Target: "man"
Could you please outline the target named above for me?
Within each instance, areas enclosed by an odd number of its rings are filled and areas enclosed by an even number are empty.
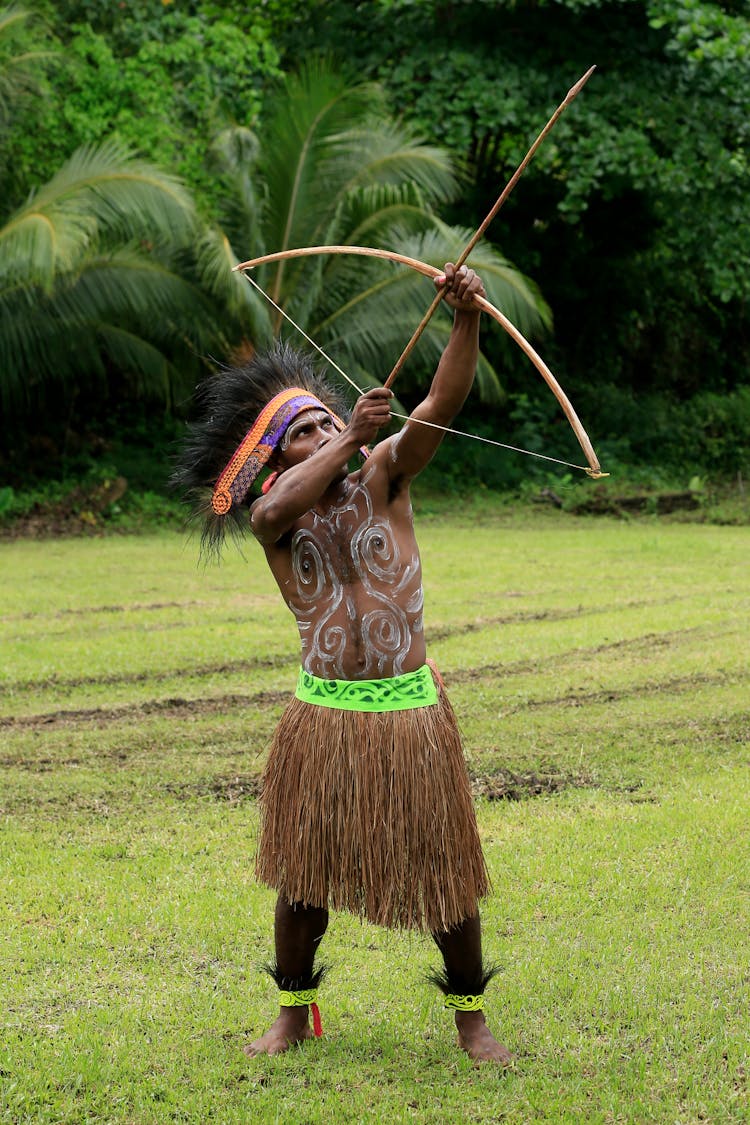
[[[309,1013],[319,1034],[315,995],[322,973],[313,963],[327,926],[329,907],[355,912],[378,924],[431,932],[444,960],[444,971],[433,976],[454,1013],[459,1045],[474,1059],[508,1064],[513,1056],[492,1035],[483,1019],[483,991],[493,972],[483,967],[478,902],[488,888],[457,725],[436,671],[426,663],[421,570],[409,495],[411,481],[431,460],[452,420],[470,392],[477,362],[479,317],[472,298],[485,292],[475,272],[448,263],[435,285],[447,285],[445,301],[455,312],[452,332],[427,395],[398,434],[384,439],[354,473],[347,466],[389,420],[391,391],[379,387],[361,396],[346,425],[335,411],[331,390],[317,383],[305,360],[284,348],[214,382],[206,395],[206,419],[197,426],[183,461],[182,481],[193,487],[215,481],[204,538],[211,547],[220,545],[227,519],[239,529],[248,489],[263,467],[273,470],[250,509],[249,528],[263,547],[274,577],[297,622],[303,651],[298,688],[276,731],[263,781],[261,834],[256,869],[260,880],[278,891],[275,919],[276,964],[270,970],[280,989],[280,1013],[267,1032],[245,1048],[247,1055],[278,1054],[312,1036]]]

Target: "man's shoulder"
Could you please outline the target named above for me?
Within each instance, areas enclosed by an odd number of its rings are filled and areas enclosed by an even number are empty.
[[[397,434],[380,441],[368,458],[358,470],[350,475],[350,480],[368,490],[374,501],[380,500],[389,505],[401,494],[408,495],[409,481],[398,472],[396,460]]]

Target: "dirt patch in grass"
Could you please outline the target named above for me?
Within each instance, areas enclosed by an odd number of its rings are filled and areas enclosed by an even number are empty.
[[[565,791],[586,789],[621,794],[636,803],[656,803],[658,799],[644,789],[642,780],[621,784],[611,784],[603,782],[586,773],[572,773],[525,771],[514,771],[508,768],[499,768],[488,774],[471,776],[472,791],[475,797],[482,797],[491,801],[518,801],[558,794]]]
[[[165,791],[182,800],[188,800],[197,797],[211,796],[217,800],[235,804],[248,799],[256,799],[260,790],[260,777],[256,775],[231,775],[184,783],[166,783],[163,787]]]
[[[489,800],[503,800],[516,801],[558,793],[569,788],[578,789],[596,787],[590,775],[580,774],[538,773],[533,771],[527,772],[515,772],[508,769],[499,769],[491,774],[472,777],[472,790],[475,796],[483,797]]]
[[[733,745],[742,745],[750,743],[750,712],[740,712],[725,718],[717,718],[704,721],[690,720],[686,722],[684,731],[666,740],[670,743],[683,743],[686,737],[706,740],[714,744]]]
[[[16,758],[8,756],[0,759],[0,768],[9,768],[29,771],[39,773],[51,772],[67,768],[79,768],[82,763],[80,758]]]

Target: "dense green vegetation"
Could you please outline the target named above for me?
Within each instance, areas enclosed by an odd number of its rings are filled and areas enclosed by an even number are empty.
[[[13,5],[0,16],[0,380],[5,486],[91,471],[122,473],[124,436],[158,450],[150,476],[163,487],[163,445],[187,410],[195,380],[281,330],[276,314],[230,269],[237,260],[295,243],[351,240],[395,247],[440,264],[479,222],[549,114],[571,84],[594,62],[599,69],[540,152],[489,233],[490,245],[476,255],[495,301],[530,333],[568,390],[604,463],[619,478],[685,486],[694,477],[723,482],[748,476],[750,221],[747,213],[750,23],[745,4],[731,0],[571,0],[537,3],[479,0],[459,5],[438,0],[279,0],[239,5],[202,0],[135,0],[114,6],[101,0],[39,1],[31,11]],[[383,267],[332,259],[259,274],[259,280],[362,386],[383,376],[430,296],[428,284]],[[491,406],[470,405],[464,426],[535,451],[577,460],[575,441],[533,368],[494,326],[485,330],[477,395]],[[548,466],[496,450],[491,460],[459,441],[445,460],[463,475],[500,488],[547,480]],[[409,364],[398,388],[407,407],[424,386],[446,329],[444,318]],[[148,173],[150,202],[143,207],[137,180]],[[132,170],[134,195],[120,188]]]
[[[560,519],[476,518],[467,510],[449,520],[418,517],[425,564],[428,644],[447,681],[463,727],[494,890],[483,908],[486,953],[503,966],[488,995],[488,1019],[519,1057],[514,1071],[473,1070],[455,1047],[450,1018],[422,974],[436,962],[432,943],[334,916],[324,946],[333,970],[320,995],[325,1037],[284,1058],[247,1060],[241,1051],[274,1011],[274,989],[257,966],[268,957],[273,899],[251,876],[257,822],[254,795],[270,734],[295,677],[296,630],[256,547],[204,572],[180,535],[4,545],[5,579],[0,588],[0,910],[5,970],[0,976],[0,1121],[15,1125],[263,1123],[424,1122],[440,1125],[471,1120],[562,1125],[747,1122],[748,739],[747,528],[578,525]]]
[[[747,369],[746,332],[737,329],[750,288],[750,222],[747,215],[750,24],[745,4],[681,0],[593,0],[521,5],[502,0],[454,4],[438,0],[394,0],[390,3],[317,4],[316,38],[333,47],[343,28],[349,52],[385,81],[398,111],[467,160],[471,185],[460,204],[481,216],[528,145],[528,137],[569,85],[594,62],[599,71],[542,151],[493,234],[554,296],[559,347],[571,372],[578,368],[584,384],[592,373],[621,376],[636,390],[656,387],[691,392],[707,385],[722,388]],[[726,349],[721,332],[735,332],[740,342]]]

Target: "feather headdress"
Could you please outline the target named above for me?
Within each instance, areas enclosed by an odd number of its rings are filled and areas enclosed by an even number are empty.
[[[203,522],[202,552],[220,555],[227,530],[237,537],[247,531],[247,494],[267,463],[290,421],[302,410],[321,405],[330,412],[338,427],[343,428],[348,418],[348,412],[338,391],[314,369],[311,358],[284,344],[277,344],[268,352],[256,354],[248,364],[221,370],[201,385],[195,395],[199,418],[190,425],[171,483],[186,496],[197,518]]]

